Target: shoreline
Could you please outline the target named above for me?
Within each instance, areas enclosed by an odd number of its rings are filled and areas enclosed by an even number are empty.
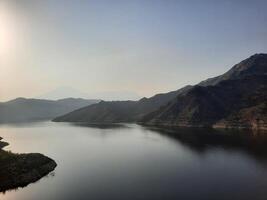
[[[43,177],[47,175],[55,169],[57,165],[55,161],[48,157],[44,155],[37,153],[18,154],[3,150],[4,147],[9,145],[7,142],[3,142],[0,136],[0,192],[3,192],[21,187],[24,187],[39,180]]]

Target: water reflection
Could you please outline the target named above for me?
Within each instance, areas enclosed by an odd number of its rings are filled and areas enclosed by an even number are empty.
[[[248,131],[227,131],[208,129],[164,129],[145,127],[133,124],[104,125],[78,124],[44,122],[19,126],[0,126],[0,135],[11,145],[4,148],[16,152],[40,152],[54,159],[59,164],[55,171],[56,176],[42,179],[38,182],[15,191],[9,191],[0,195],[0,200],[63,200],[84,199],[101,200],[105,199],[114,200],[122,199],[133,200],[161,200],[165,199],[172,200],[182,199],[189,200],[226,200],[230,199],[241,200],[267,200],[267,165],[265,165],[267,156],[267,138],[263,133],[255,134]]]
[[[177,128],[155,127],[146,127],[146,129],[154,131],[164,136],[169,137],[176,140],[189,148],[197,153],[204,153],[209,151],[214,148],[221,148],[229,151],[240,151],[248,154],[259,161],[267,161],[267,131],[238,130],[234,130],[201,128]]]
[[[70,123],[75,126],[86,127],[100,129],[117,129],[128,128],[130,127],[125,124],[113,124],[115,123],[111,124],[100,124],[84,123]]]

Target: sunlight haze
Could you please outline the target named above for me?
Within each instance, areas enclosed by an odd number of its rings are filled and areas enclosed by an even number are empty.
[[[37,97],[61,87],[69,86],[84,93],[91,94],[105,92],[121,92],[134,93],[141,97],[178,89],[188,84],[195,84],[204,79],[221,74],[241,60],[255,53],[267,52],[267,25],[266,1],[236,1],[212,1],[206,0],[206,5],[201,1],[175,1],[170,0],[164,1],[116,1],[78,1],[59,0],[55,1],[27,0],[23,1],[7,0],[0,0],[0,101],[5,101],[19,96],[28,97]]]

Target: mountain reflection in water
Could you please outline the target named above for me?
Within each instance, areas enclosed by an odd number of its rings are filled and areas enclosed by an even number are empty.
[[[84,199],[101,200],[105,199],[114,200],[122,199],[133,200],[160,200],[164,199],[173,200],[181,199],[192,200],[226,200],[230,199],[241,200],[267,200],[267,194],[267,134],[262,132],[205,129],[165,129],[153,127],[144,127],[134,124],[97,125],[44,122],[15,125],[0,125],[0,134],[10,145],[4,148],[16,152],[40,152],[54,159],[59,164],[52,176],[46,177],[35,183],[31,184],[26,187],[0,194],[0,200],[63,200]]]

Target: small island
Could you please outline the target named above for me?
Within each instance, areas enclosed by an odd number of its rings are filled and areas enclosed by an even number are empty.
[[[35,182],[48,174],[55,169],[57,165],[55,161],[41,154],[37,153],[22,154],[18,154],[3,150],[3,148],[9,144],[7,142],[0,141],[0,192],[3,192],[7,190],[14,189],[20,187],[24,187],[31,183]],[[2,139],[0,136],[0,140]]]

